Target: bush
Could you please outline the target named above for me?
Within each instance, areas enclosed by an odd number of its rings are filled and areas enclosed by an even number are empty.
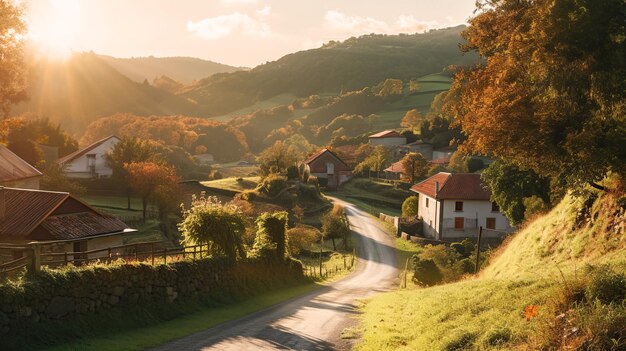
[[[523,199],[523,204],[525,208],[524,217],[526,219],[530,219],[534,214],[542,213],[548,210],[548,206],[539,196],[534,195]]]
[[[418,214],[419,202],[419,198],[416,196],[409,196],[409,197],[405,199],[402,205],[402,217],[406,219],[416,217]]]
[[[432,259],[422,259],[417,255],[412,256],[412,264],[414,272],[413,279],[415,282],[421,285],[430,286],[440,283],[443,279],[443,276],[438,267]]]
[[[253,247],[252,253],[253,257],[263,258],[269,261],[277,260],[282,261],[290,255],[287,251],[288,243],[287,231],[288,213],[284,211],[279,212],[264,213],[256,219],[257,229],[257,233]]]
[[[350,227],[346,215],[344,207],[338,204],[335,204],[330,212],[329,212],[322,217],[322,229],[324,236],[332,239],[333,246],[333,250],[336,250],[336,246],[335,239],[343,239],[344,250],[348,250],[348,244],[350,233]]]
[[[608,304],[614,302],[618,303],[623,301],[626,297],[626,275],[614,272],[608,266],[603,266],[592,269],[590,279],[586,286],[585,293],[585,298],[590,302],[597,300],[604,304]]]
[[[320,240],[323,234],[316,228],[302,225],[294,228],[289,229],[287,232],[289,250],[290,254],[296,256],[303,252],[301,251],[310,250],[312,244]]]
[[[299,174],[298,167],[292,165],[287,168],[287,178],[290,180],[294,180],[299,178]]]
[[[288,185],[286,177],[276,174],[271,174],[264,179],[261,186],[264,192],[271,196],[276,196],[282,191],[287,188]]]

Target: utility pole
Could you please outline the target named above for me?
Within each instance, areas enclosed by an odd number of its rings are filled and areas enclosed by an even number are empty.
[[[480,266],[479,265],[480,261],[480,257],[481,243],[483,227],[481,226],[480,225],[479,229],[477,247],[476,259],[475,270],[475,274],[477,274],[479,270]]]

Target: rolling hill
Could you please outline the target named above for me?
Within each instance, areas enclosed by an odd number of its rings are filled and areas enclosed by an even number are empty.
[[[189,57],[151,57],[118,58],[104,55],[98,55],[102,60],[121,73],[136,82],[144,82],[145,79],[151,82],[157,77],[166,76],[174,80],[184,84],[190,84],[196,81],[210,76],[216,73],[226,73],[248,69],[241,67],[235,67],[202,59]]]

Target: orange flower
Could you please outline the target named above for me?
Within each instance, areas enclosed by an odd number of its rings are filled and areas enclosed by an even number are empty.
[[[528,321],[532,320],[530,319],[537,316],[537,306],[535,305],[529,305],[525,307],[524,311],[526,320]]]

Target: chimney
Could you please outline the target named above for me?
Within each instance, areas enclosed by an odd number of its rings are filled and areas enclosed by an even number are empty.
[[[435,186],[435,194],[438,194],[439,190],[439,183],[440,182],[436,181]]]
[[[6,216],[6,207],[5,190],[3,186],[0,186],[0,223],[4,221]]]

